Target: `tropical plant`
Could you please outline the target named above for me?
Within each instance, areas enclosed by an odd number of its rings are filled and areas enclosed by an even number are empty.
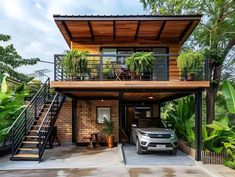
[[[103,128],[103,133],[107,135],[108,136],[112,136],[114,131],[114,123],[111,119],[110,121],[105,118],[104,117],[103,124],[104,127]]]
[[[189,39],[185,44],[185,47],[193,49],[203,49],[208,48],[205,51],[206,57],[208,60],[208,78],[212,80],[210,87],[206,92],[207,119],[207,123],[211,123],[215,118],[215,107],[216,97],[220,82],[221,78],[221,73],[225,67],[222,67],[225,61],[227,66],[230,66],[234,68],[235,60],[234,56],[235,36],[235,17],[234,13],[235,9],[235,5],[234,0],[191,0],[167,0],[169,1],[161,0],[139,0],[143,5],[144,9],[147,10],[152,14],[170,15],[197,14],[205,14],[198,26]]]
[[[204,62],[205,59],[203,54],[201,52],[197,51],[195,51],[189,50],[189,51],[181,53],[177,58],[177,65],[180,69],[181,74],[187,79],[187,74],[192,74],[196,76],[196,77],[200,77],[202,74],[202,70]]]
[[[235,160],[235,126],[233,125],[229,125],[229,118],[226,116],[217,121],[213,120],[212,124],[204,125],[202,130],[204,150],[208,150],[213,151],[219,153],[223,151],[227,152],[228,156],[229,155],[228,159],[226,159],[226,163],[231,166]],[[230,113],[234,113],[235,101],[234,97],[235,93],[235,90],[232,85],[228,80],[224,80],[222,86],[222,91],[225,97],[226,103],[226,105]]]
[[[142,79],[142,74],[145,72],[151,72],[153,67],[153,62],[154,64],[155,57],[154,57],[152,52],[137,52],[135,53],[134,53],[125,60],[125,63],[132,74],[132,78],[133,80],[133,76],[136,74],[138,75],[140,80]]]
[[[0,43],[4,45],[0,45],[0,74],[4,74],[6,73],[11,77],[15,78],[21,81],[27,81],[32,79],[25,75],[14,70],[14,69],[24,65],[32,65],[36,64],[39,60],[38,58],[24,59],[19,55],[13,45],[14,44],[11,44],[7,45],[11,38],[9,35],[6,35],[0,34],[0,42],[6,42],[6,45],[2,43]]]
[[[13,90],[11,90],[8,86],[6,81],[6,77],[4,77],[4,78],[1,85],[0,96],[0,142],[3,142],[5,139],[7,135],[7,132],[10,127],[14,121],[20,113],[24,106],[24,102],[25,98],[28,94],[28,90],[26,88],[26,84],[21,84],[18,86]]]
[[[112,64],[110,59],[103,59],[103,69],[102,70],[103,74],[105,77],[112,76],[113,72]]]
[[[68,76],[72,79],[77,78],[83,79],[83,77],[89,76],[89,71],[88,66],[87,68],[88,63],[87,59],[88,53],[87,51],[80,51],[76,49],[69,50],[62,60],[61,66],[65,71]]]
[[[164,117],[168,124],[171,124],[176,133],[179,138],[185,140],[189,145],[194,146],[195,141],[194,124],[194,99],[192,96],[187,96],[189,97],[182,98],[177,101],[169,107],[168,105],[167,107],[168,111],[165,110],[164,113]]]

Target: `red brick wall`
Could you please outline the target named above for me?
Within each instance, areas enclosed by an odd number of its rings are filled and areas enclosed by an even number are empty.
[[[118,140],[119,132],[118,134],[119,121],[118,123],[119,118],[118,113],[119,115],[118,106],[119,104],[117,100],[103,100],[103,102],[100,100],[78,100],[77,109],[78,123],[77,142],[81,143],[82,142],[88,142],[89,140],[83,138],[85,137],[89,137],[92,132],[100,132],[100,137],[102,142],[106,142],[105,136],[102,132],[103,126],[104,125],[96,123],[96,110],[97,106],[106,106],[111,107],[111,120],[114,121],[115,131],[114,129],[115,142],[119,141]]]
[[[57,133],[59,140],[61,144],[71,144],[72,142],[72,101],[68,99],[66,99],[62,106],[57,119],[56,123],[57,129]]]

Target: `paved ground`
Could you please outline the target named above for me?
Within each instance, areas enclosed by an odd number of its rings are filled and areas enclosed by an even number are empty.
[[[175,166],[171,165],[124,165],[121,161],[119,154],[118,148],[108,149],[91,150],[83,149],[75,147],[56,147],[56,148],[45,151],[44,157],[41,163],[36,162],[18,161],[10,161],[8,155],[0,159],[0,177],[52,177],[56,176],[61,177],[85,177],[83,176],[92,177],[96,176],[103,177],[172,177],[215,177],[219,175],[210,175],[204,170],[199,166],[194,165],[192,166],[186,165],[182,166],[180,163]],[[234,171],[224,171],[220,170],[220,171],[225,173],[220,175],[220,176],[226,177],[233,177],[235,173],[231,173]],[[217,170],[212,168],[214,167],[208,166],[208,170],[213,171]]]
[[[136,151],[135,145],[133,145],[125,144],[123,147],[125,159],[127,165],[153,165],[172,166],[191,166],[196,165],[194,160],[193,160],[190,158],[184,153],[180,151],[177,152],[177,155],[171,155],[167,152],[161,152],[151,153],[140,155],[137,154]]]

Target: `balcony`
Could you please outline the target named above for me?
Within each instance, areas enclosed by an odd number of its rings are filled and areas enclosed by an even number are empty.
[[[130,54],[88,54],[87,67],[78,69],[82,72],[76,74],[76,76],[70,74],[65,72],[65,71],[62,67],[62,60],[65,55],[54,55],[54,61],[55,68],[54,79],[56,81],[187,81],[185,80],[192,81],[207,81],[207,63],[205,59],[203,66],[196,70],[187,70],[187,73],[180,70],[178,66],[176,60],[178,55],[174,54],[154,54],[155,60],[151,72],[146,72],[139,74],[131,72],[130,71],[125,63],[126,58],[130,56]],[[190,79],[187,75],[189,72],[194,74]]]

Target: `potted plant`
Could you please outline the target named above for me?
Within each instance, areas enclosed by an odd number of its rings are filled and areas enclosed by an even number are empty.
[[[137,52],[135,53],[134,53],[125,60],[125,64],[126,64],[131,73],[131,79],[134,79],[134,75],[135,77],[136,73],[139,78],[139,80],[142,80],[142,76],[144,72],[151,72],[153,67],[153,62],[154,64],[155,57],[154,57],[152,52]]]
[[[114,146],[114,138],[113,134],[114,128],[114,122],[110,120],[109,122],[105,117],[104,119],[103,126],[104,124],[103,131],[105,135],[106,133],[106,137],[108,148],[113,148]]]
[[[104,59],[103,62],[103,66],[102,71],[103,75],[106,80],[111,77],[112,77],[112,73],[113,75],[112,70],[113,72],[112,64],[110,59]]]
[[[78,51],[77,49],[73,49],[69,51],[68,51],[66,55],[63,57],[61,65],[62,67],[65,71],[68,76],[69,77],[73,80],[74,79],[78,79],[82,80],[86,77],[89,77],[89,68],[87,67],[88,63],[87,58],[88,52],[86,51]]]
[[[177,66],[179,67],[181,74],[181,76],[183,76],[185,80],[191,81],[197,79],[195,78],[199,78],[202,73],[202,71],[204,60],[205,59],[203,54],[199,51],[193,51],[189,50],[189,51],[182,53],[177,57]]]

